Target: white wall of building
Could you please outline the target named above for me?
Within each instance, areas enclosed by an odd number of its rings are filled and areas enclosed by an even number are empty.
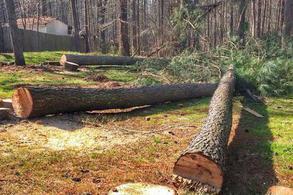
[[[49,23],[45,26],[41,25],[39,27],[39,32],[51,34],[57,35],[61,35],[64,36],[68,35],[68,26],[60,21],[59,20],[55,20]],[[29,30],[38,31],[37,29],[37,25],[34,25],[34,28],[32,29],[29,27],[28,26],[26,30]],[[24,29],[21,25],[19,28]]]
[[[46,25],[46,33],[58,35],[68,35],[68,26],[65,24],[57,20],[55,20]]]

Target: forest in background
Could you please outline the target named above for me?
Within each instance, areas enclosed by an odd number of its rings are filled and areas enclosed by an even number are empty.
[[[38,18],[44,16],[54,17],[73,27],[75,34],[81,34],[85,35],[89,46],[89,51],[118,52],[119,48],[119,42],[123,42],[123,51],[119,52],[134,55],[146,55],[173,56],[181,52],[187,48],[191,50],[207,51],[223,44],[237,36],[244,42],[245,36],[249,37],[265,39],[272,36],[279,38],[282,36],[291,36],[292,26],[292,10],[292,1],[288,0],[246,0],[242,1],[236,0],[205,0],[201,1],[197,0],[174,0],[170,1],[158,0],[71,0],[15,0],[17,18],[22,18],[25,27],[26,18],[35,18],[35,26],[38,26]],[[3,24],[7,22],[7,16],[4,1],[0,0],[0,23]]]
[[[154,0],[59,0],[15,0],[15,17],[21,19],[25,29],[27,18],[34,18],[33,24],[38,26],[41,17],[54,17],[69,25],[69,29],[76,38],[76,46],[80,45],[80,37],[85,47],[85,52],[96,52],[129,56],[163,57],[172,59],[170,63],[166,64],[160,61],[150,60],[138,64],[138,70],[150,72],[146,78],[142,78],[142,83],[148,85],[160,82],[180,82],[217,81],[222,75],[223,70],[230,64],[235,64],[239,75],[244,78],[264,95],[285,95],[292,92],[292,80],[291,76],[293,71],[292,54],[293,4],[293,0],[221,0],[176,0],[172,1]],[[0,22],[3,26],[8,20],[4,2],[3,0],[0,3]]]
[[[13,44],[13,53],[4,53],[0,48],[0,194],[104,194],[120,191],[120,184],[139,182],[168,186],[182,195],[195,192],[229,194],[269,194],[278,188],[292,191],[293,183],[293,131],[292,91],[293,87],[293,43],[292,39],[293,17],[293,0],[236,0],[210,1],[188,0],[174,1],[152,0],[41,0],[0,0],[0,45],[4,40]],[[36,42],[41,46],[40,36],[50,33],[38,32],[42,18],[55,18],[68,25],[68,35],[62,35],[70,40],[69,52],[57,49],[45,51],[41,49],[33,51],[23,48]],[[60,36],[56,34],[47,43],[64,43],[55,37]],[[24,38],[24,31],[33,34],[33,39]],[[8,32],[8,37],[1,36],[1,30]]]

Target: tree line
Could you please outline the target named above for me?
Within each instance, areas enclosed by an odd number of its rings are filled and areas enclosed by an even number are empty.
[[[0,20],[1,26],[6,23],[10,24],[12,35],[17,36],[12,28],[17,28],[16,24],[12,21],[20,18],[24,23],[26,18],[35,17],[37,22],[39,17],[54,17],[69,25],[73,30],[73,34],[76,38],[76,44],[80,44],[78,39],[82,37],[86,48],[86,52],[96,51],[100,51],[104,53],[115,52],[121,55],[133,56],[137,55],[152,56],[173,56],[186,49],[203,51],[207,51],[220,45],[233,38],[244,44],[247,37],[260,38],[271,36],[282,38],[284,46],[287,39],[291,37],[293,26],[293,0],[201,0],[172,0],[168,1],[160,0],[44,0],[0,0]]]

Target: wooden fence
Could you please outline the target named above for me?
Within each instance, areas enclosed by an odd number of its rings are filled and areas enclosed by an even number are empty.
[[[24,51],[28,52],[31,51],[78,51],[78,50],[75,43],[74,37],[70,36],[62,36],[44,33],[28,30],[19,29],[20,33],[21,34],[24,47]],[[0,28],[0,52],[6,53],[14,51],[13,50],[12,42],[11,40],[9,31],[9,27],[2,27],[4,28]],[[84,45],[81,40],[80,40],[82,47],[80,51],[84,51]]]

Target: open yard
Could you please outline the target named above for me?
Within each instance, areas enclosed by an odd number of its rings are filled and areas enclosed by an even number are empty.
[[[15,118],[0,122],[0,188],[1,194],[106,194],[110,189],[127,182],[146,182],[165,185],[177,189],[176,185],[172,181],[172,171],[174,164],[182,149],[186,147],[193,136],[197,133],[207,114],[210,97],[173,103],[169,102],[149,107],[140,107],[132,109],[86,112],[54,115],[28,120],[22,120]],[[235,97],[233,101],[233,125],[228,148],[227,175],[226,173],[222,194],[264,194],[271,185],[293,186],[293,98],[290,96],[281,98],[266,98],[264,104],[247,101],[244,97]],[[36,59],[30,59],[27,54],[29,64],[37,64],[25,67],[5,66],[0,67],[0,98],[10,98],[15,87],[25,85],[71,85],[113,88],[123,86],[137,86],[138,74],[135,70],[122,69],[85,69],[76,73],[63,72],[62,67],[54,66],[44,66],[36,65],[47,60],[55,60],[60,58],[59,53],[52,53],[46,52]],[[263,115],[265,118],[258,118],[242,109],[242,105],[248,107]],[[0,61],[12,60],[6,55],[0,56]],[[181,194],[187,193],[182,189],[177,190]]]

